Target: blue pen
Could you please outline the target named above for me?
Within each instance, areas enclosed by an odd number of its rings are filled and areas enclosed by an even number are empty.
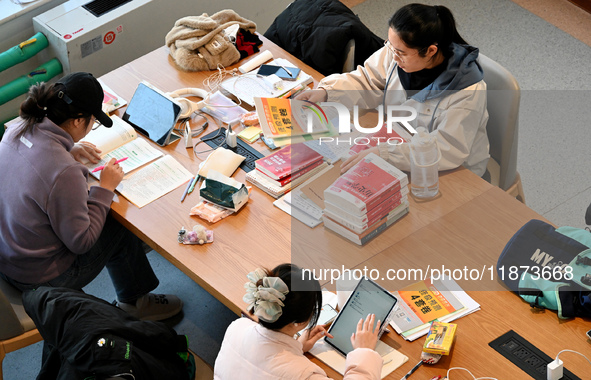
[[[188,193],[189,189],[190,188],[193,181],[193,176],[189,181],[183,195],[181,199],[181,201],[182,203],[185,199]]]
[[[423,362],[422,360],[414,366],[406,375],[401,378],[401,380],[405,380],[409,378],[422,364],[423,366]]]

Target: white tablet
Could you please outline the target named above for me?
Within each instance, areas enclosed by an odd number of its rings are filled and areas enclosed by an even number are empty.
[[[350,340],[351,336],[356,330],[358,322],[361,318],[365,319],[369,314],[375,314],[375,321],[380,320],[382,330],[387,326],[385,322],[395,305],[397,301],[396,297],[373,281],[366,278],[361,279],[328,331],[335,338],[330,338],[326,337],[326,342],[331,346],[344,355],[347,355],[353,348]]]

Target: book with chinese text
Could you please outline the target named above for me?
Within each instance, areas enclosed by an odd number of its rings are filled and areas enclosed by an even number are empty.
[[[271,182],[273,182],[276,186],[281,187],[286,185],[294,180],[298,178],[315,168],[323,163],[321,159],[312,164],[305,167],[297,171],[278,180],[275,180],[267,176]]]
[[[325,113],[320,106],[310,102],[286,98],[255,98],[255,104],[261,127],[266,137],[273,138],[289,137],[317,133],[328,132],[328,119]]]
[[[324,211],[335,220],[341,219],[346,220],[350,223],[360,226],[366,224],[371,225],[393,209],[408,200],[408,187],[403,187],[385,200],[374,207],[362,215],[352,214],[333,204],[328,201],[324,201]]]
[[[295,144],[286,146],[271,154],[255,161],[255,167],[264,174],[274,180],[280,180],[297,172],[313,164],[323,160],[323,156],[321,155],[304,144]]]
[[[407,175],[375,154],[371,153],[366,156],[340,177],[328,188],[324,192],[324,196],[325,200],[353,214],[361,216],[378,204],[384,201],[402,188],[408,186],[408,180]]]
[[[409,207],[409,204],[406,196],[404,196],[404,200],[398,199],[398,200],[389,205],[387,209],[381,212],[367,221],[357,223],[358,219],[344,217],[336,213],[332,212],[326,207],[323,211],[324,215],[325,215],[334,221],[340,224],[344,227],[357,234],[362,234],[376,224],[382,222],[384,218],[387,218],[396,213],[400,210],[400,206]]]
[[[452,279],[437,280],[428,279],[415,283],[405,287],[393,293],[399,300],[398,305],[399,309],[391,319],[391,323],[395,330],[403,335],[407,332],[422,326],[428,329],[428,325],[431,321],[444,319],[448,316],[465,308],[464,304],[460,300],[460,296],[463,291]]]
[[[358,245],[364,245],[379,235],[401,218],[408,213],[409,208],[407,203],[405,203],[396,208],[385,217],[363,232],[361,233],[357,233],[347,228],[333,220],[325,214],[323,217],[324,226],[330,230]]]
[[[276,198],[278,198],[304,182],[326,168],[329,165],[325,162],[322,163],[308,172],[281,187],[276,186],[269,178],[269,177],[257,170],[253,170],[246,174],[246,180],[252,183],[268,194]]]

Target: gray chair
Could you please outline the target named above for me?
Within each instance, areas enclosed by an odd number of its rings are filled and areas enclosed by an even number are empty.
[[[511,73],[498,63],[480,53],[478,60],[484,70],[484,80],[487,85],[487,108],[489,115],[487,130],[490,146],[490,152],[491,158],[488,163],[487,168],[491,176],[490,183],[499,187],[525,204],[525,198],[521,180],[517,168],[518,132],[518,122],[520,99],[520,87],[516,80]]]
[[[0,278],[0,376],[0,380],[3,380],[2,363],[6,354],[43,340],[40,334],[36,328],[32,320],[26,313],[22,303],[21,292]]]

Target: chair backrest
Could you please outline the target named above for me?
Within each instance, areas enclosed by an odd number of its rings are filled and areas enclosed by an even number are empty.
[[[26,313],[22,304],[21,292],[5,281],[0,277],[0,322],[0,340],[8,339],[22,334],[25,332],[35,328],[34,323]]]
[[[345,47],[344,52],[344,59],[342,72],[345,73],[353,71],[355,68],[355,39],[351,39],[347,44]]]
[[[480,53],[478,60],[484,72],[484,80],[487,85],[487,107],[489,118],[487,125],[487,130],[490,146],[490,156],[500,165],[499,187],[506,191],[515,181],[517,170],[518,124],[520,97],[520,88],[514,76],[500,64]]]

